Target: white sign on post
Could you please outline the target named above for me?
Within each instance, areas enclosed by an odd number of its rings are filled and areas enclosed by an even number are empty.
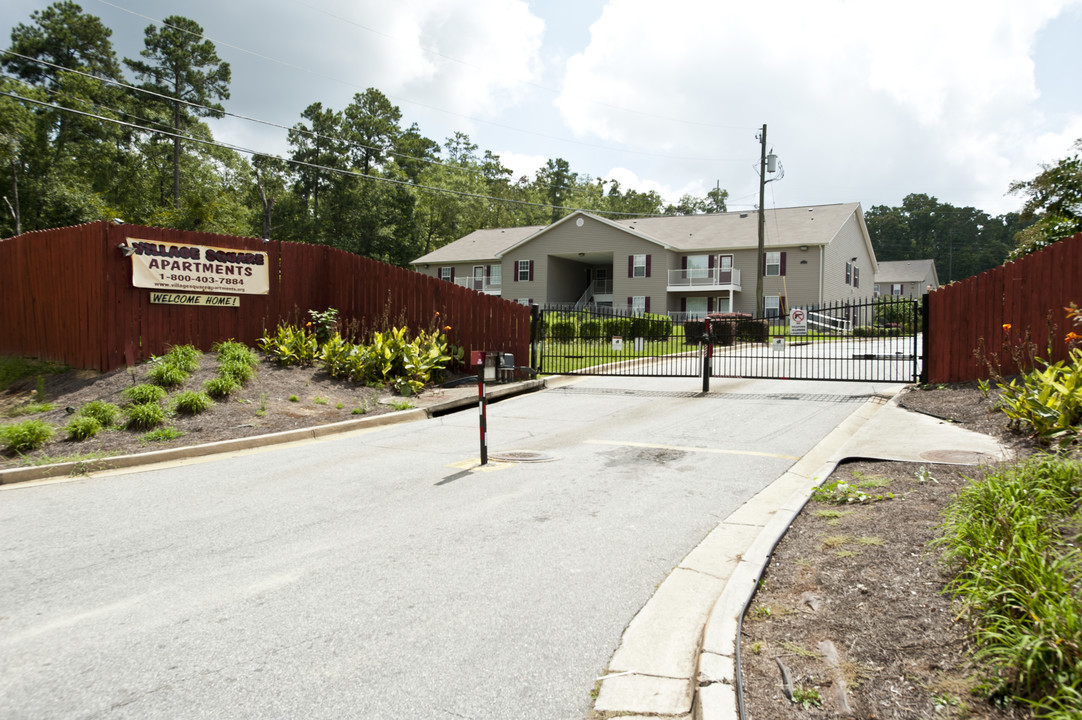
[[[612,343],[612,351],[617,352],[622,352],[623,348],[623,338],[620,336],[613,336],[611,341]]]
[[[807,311],[800,308],[795,308],[790,311],[789,319],[790,323],[790,335],[795,336],[805,336],[807,333]]]

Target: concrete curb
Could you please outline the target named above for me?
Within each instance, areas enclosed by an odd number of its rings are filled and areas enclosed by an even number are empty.
[[[821,481],[828,476],[843,457],[839,452],[861,427],[896,395],[876,396],[863,404],[785,473],[724,520],[676,567],[627,627],[599,689],[593,710],[603,716],[636,713],[680,719],[715,720],[737,718],[736,646],[739,621],[774,548]]]
[[[0,470],[0,486],[10,484],[63,477],[101,471],[142,466],[308,440],[372,428],[422,420],[477,405],[478,401],[475,393],[419,408],[353,420],[237,439],[100,459]],[[546,388],[546,381],[536,379],[487,388],[486,394],[489,402]]]

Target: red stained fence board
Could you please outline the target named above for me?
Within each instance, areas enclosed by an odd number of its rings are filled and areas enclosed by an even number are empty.
[[[393,323],[403,318],[412,332],[450,326],[445,332],[452,344],[465,348],[513,352],[518,359],[529,356],[530,308],[417,273],[328,247],[158,228],[97,222],[72,227],[27,233],[0,241],[0,353],[37,357],[83,368],[107,371],[163,353],[173,344],[191,344],[205,351],[216,341],[233,339],[250,344],[282,322],[306,322],[309,310],[339,309],[340,317],[368,329],[378,329],[385,319]],[[129,237],[162,242],[194,244],[268,253],[270,284],[268,295],[241,295],[238,308],[192,307],[150,303],[150,290],[132,287],[131,261],[117,249]]]

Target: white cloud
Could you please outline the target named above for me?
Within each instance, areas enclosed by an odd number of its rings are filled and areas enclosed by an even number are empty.
[[[683,0],[667,3],[663,12],[646,0],[610,2],[591,29],[590,45],[568,61],[562,92],[556,103],[569,127],[582,139],[621,143],[633,150],[741,159],[722,168],[718,163],[672,163],[666,178],[710,187],[717,173],[735,197],[758,183],[748,166],[759,154],[749,135],[764,121],[770,125],[768,137],[789,170],[786,180],[772,188],[782,204],[860,200],[868,204],[898,204],[908,192],[927,192],[949,202],[984,203],[990,213],[1017,208],[1017,200],[1002,197],[1021,166],[1062,157],[1063,150],[1039,156],[1029,137],[1070,134],[1081,113],[1061,128],[1048,128],[1034,104],[1038,97],[1032,55],[1038,32],[1070,3],[1051,0],[1021,4],[1014,0],[879,2],[776,0],[752,4]],[[656,178],[659,164],[638,166],[637,175]]]

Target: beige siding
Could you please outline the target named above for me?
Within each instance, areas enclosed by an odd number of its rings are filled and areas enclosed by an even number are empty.
[[[825,251],[827,269],[823,281],[823,303],[831,303],[870,298],[873,294],[874,273],[872,269],[872,259],[862,233],[857,215],[854,213],[840,229],[838,233]],[[859,288],[845,282],[845,266],[853,257],[857,258],[855,265],[859,270]]]
[[[591,267],[610,267],[613,280],[613,302],[615,306],[623,306],[630,296],[650,296],[652,311],[664,311],[668,268],[671,262],[667,252],[662,246],[586,216],[580,227],[574,219],[555,227],[523,245],[508,252],[504,257],[504,275],[503,296],[508,299],[531,298],[538,303],[571,303],[577,301],[586,286],[586,268]],[[651,255],[651,276],[647,278],[627,278],[628,257],[635,254]],[[534,260],[534,282],[514,281],[512,276],[518,260]]]

